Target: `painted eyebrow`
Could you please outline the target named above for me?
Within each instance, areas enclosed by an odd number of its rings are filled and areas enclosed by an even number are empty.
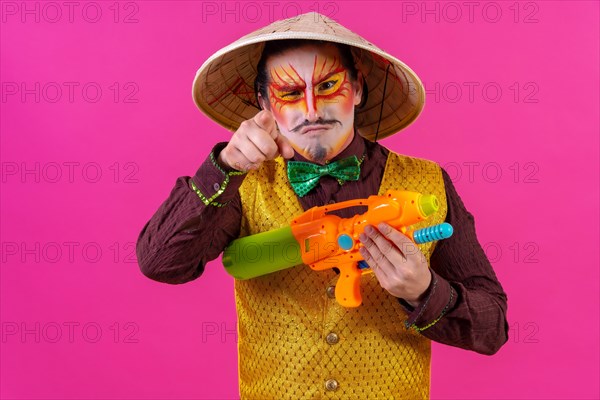
[[[283,91],[291,91],[303,88],[306,86],[304,85],[296,85],[292,84],[290,85],[286,85],[280,86],[274,85],[278,90]],[[319,84],[325,81],[330,78],[330,77],[343,71],[343,67],[339,69],[331,72],[325,75],[326,76],[319,81],[320,82],[313,83],[313,85]]]
[[[330,77],[343,71],[343,68],[340,68],[327,74],[318,82],[313,82],[313,85],[322,83],[323,82],[330,78]]]
[[[273,86],[275,86],[278,90],[287,92],[289,91],[293,91],[297,89],[300,89],[305,87],[305,85],[287,85],[279,86],[274,84]]]

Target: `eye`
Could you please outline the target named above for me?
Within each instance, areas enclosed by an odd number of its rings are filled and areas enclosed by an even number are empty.
[[[291,97],[299,95],[301,93],[298,91],[291,91],[293,92],[288,92],[281,95],[282,98],[289,97]]]
[[[326,89],[324,90],[330,89],[335,86],[335,85],[337,82],[337,80],[331,80],[326,82],[325,82],[321,85],[321,89]]]

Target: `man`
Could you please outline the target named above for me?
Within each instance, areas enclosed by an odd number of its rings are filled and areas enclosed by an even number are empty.
[[[241,398],[429,398],[430,340],[492,355],[507,341],[506,296],[476,238],[473,217],[465,208],[446,172],[433,162],[397,154],[378,144],[377,140],[395,133],[414,121],[424,105],[424,90],[418,78],[406,65],[335,22],[315,12],[274,23],[244,37],[213,55],[198,71],[193,88],[194,100],[203,112],[234,133],[229,142],[218,143],[194,177],[180,177],[171,194],[141,232],[136,250],[142,272],[151,279],[174,284],[187,282],[201,275],[207,262],[216,258],[233,239],[285,226],[298,215],[311,207],[384,193],[388,189],[411,190],[438,196],[440,210],[417,228],[448,221],[456,231],[450,239],[416,246],[405,236],[387,224],[367,228],[359,240],[364,244],[361,253],[374,272],[361,278],[363,304],[356,308],[342,308],[333,297],[339,270],[313,271],[303,265],[249,280],[235,280]],[[298,165],[320,171],[315,179],[298,174]],[[336,214],[350,218],[354,210],[344,209]]]

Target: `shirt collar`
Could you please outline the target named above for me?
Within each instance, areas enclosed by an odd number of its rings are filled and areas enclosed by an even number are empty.
[[[357,132],[355,127],[354,132],[354,136],[350,144],[341,152],[328,162],[332,162],[355,155],[359,159],[364,155],[365,151],[365,139]],[[295,161],[311,162],[313,161],[308,160],[301,155],[296,151],[294,155],[291,159]]]

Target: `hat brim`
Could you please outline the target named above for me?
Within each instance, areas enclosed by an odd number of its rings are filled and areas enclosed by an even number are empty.
[[[361,71],[368,87],[368,101],[360,108],[355,109],[356,129],[362,136],[371,141],[389,136],[405,128],[413,122],[422,111],[425,101],[425,91],[419,77],[404,63],[344,27],[317,13],[308,13],[293,19],[280,21],[245,36],[215,53],[204,63],[197,72],[192,85],[192,96],[197,107],[210,118],[228,130],[235,132],[243,121],[250,119],[260,110],[254,91],[254,83],[257,73],[256,68],[266,41],[274,40],[297,39],[318,40],[350,45],[353,53],[357,69]],[[314,21],[305,28],[306,24],[298,24],[299,17],[328,19],[328,29],[332,22],[337,25],[335,32],[314,32]],[[294,28],[279,32],[269,28],[276,24],[281,24],[294,19]]]

